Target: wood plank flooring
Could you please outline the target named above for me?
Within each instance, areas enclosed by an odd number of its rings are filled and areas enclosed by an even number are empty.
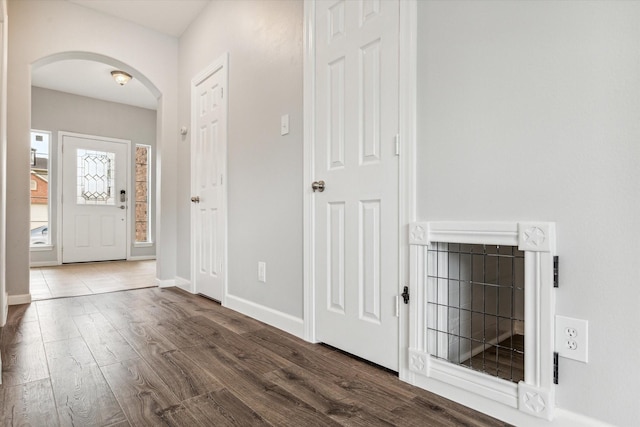
[[[10,308],[7,325],[1,330],[0,342],[3,364],[3,383],[0,387],[0,424],[10,426],[339,426],[502,426],[506,424],[400,381],[395,375],[325,346],[310,344],[203,298],[177,289],[148,288],[135,290],[41,301]]]

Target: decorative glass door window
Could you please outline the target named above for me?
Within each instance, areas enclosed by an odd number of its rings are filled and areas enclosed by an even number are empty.
[[[115,165],[115,153],[100,151],[77,149],[77,204],[82,205],[115,205],[116,202],[113,187],[114,187]]]
[[[151,153],[151,147],[147,145],[137,144],[135,155],[135,243],[146,243],[151,242],[149,214],[150,214],[150,183],[151,171],[150,167]]]

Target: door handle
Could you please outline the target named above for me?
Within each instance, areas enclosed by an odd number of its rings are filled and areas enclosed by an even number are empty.
[[[199,203],[200,201],[200,200],[199,196],[195,196],[191,197],[191,202],[195,203]]]
[[[323,192],[325,189],[325,182],[321,180],[319,181],[314,181],[312,184],[312,188],[313,192],[319,191],[317,192]]]
[[[119,209],[123,210],[127,208],[126,207],[125,205],[121,205],[120,207],[119,205]]]

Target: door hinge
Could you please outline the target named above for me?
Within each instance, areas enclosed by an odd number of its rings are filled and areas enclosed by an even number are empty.
[[[558,367],[559,353],[554,351],[553,356],[553,382],[554,384],[558,384]]]
[[[224,89],[222,86],[220,89],[220,95],[221,99],[223,98],[224,94]]]
[[[553,286],[556,288],[560,287],[559,286],[559,257],[554,255],[553,260]]]
[[[398,134],[396,134],[394,138],[395,150],[395,154],[397,157],[400,153],[400,135]]]
[[[403,292],[401,295],[405,304],[408,304],[410,298],[408,286],[404,286],[403,291]]]

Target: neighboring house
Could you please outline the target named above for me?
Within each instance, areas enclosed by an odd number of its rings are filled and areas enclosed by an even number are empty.
[[[575,425],[598,426],[605,422],[620,426],[637,425],[640,343],[640,272],[636,256],[640,251],[640,124],[640,1],[447,1],[417,1],[410,60],[418,79],[414,92],[417,121],[406,138],[415,139],[415,151],[399,155],[415,172],[415,206],[399,206],[415,213],[415,220],[498,222],[536,220],[556,222],[561,269],[555,304],[556,313],[589,321],[589,363],[561,359],[559,384],[554,387],[557,407],[569,413]],[[228,249],[228,303],[298,336],[304,336],[307,305],[304,244],[302,234],[308,231],[302,205],[313,179],[303,173],[310,153],[303,152],[305,109],[303,69],[307,43],[315,34],[306,34],[303,1],[256,0],[212,1],[182,34],[171,36],[63,0],[8,0],[8,38],[2,37],[8,75],[7,116],[6,158],[0,158],[0,188],[7,187],[0,214],[0,284],[13,304],[29,301],[28,188],[28,148],[23,142],[30,126],[30,67],[70,53],[89,52],[112,58],[143,73],[159,100],[157,129],[161,172],[158,184],[158,280],[162,286],[189,285],[191,274],[190,243],[190,139],[180,136],[179,129],[190,124],[190,80],[220,55],[229,54]],[[464,399],[472,408],[499,416],[485,397]],[[335,0],[336,19],[329,31],[338,40],[341,36],[340,1]],[[257,262],[268,263],[267,283],[256,280]],[[291,132],[284,138],[279,131],[283,114],[291,117]],[[401,334],[408,336],[406,310],[401,304]],[[359,17],[360,23],[376,10],[376,2],[363,2],[371,7]],[[455,399],[466,391],[464,383],[454,392],[442,395]],[[392,141],[383,141],[382,150],[391,150]],[[405,238],[409,224],[401,224]],[[357,259],[347,266],[358,269]]]
[[[48,158],[35,157],[35,165],[32,163],[31,170],[30,192],[31,196],[31,209],[30,213],[31,223],[30,228],[33,229],[42,226],[47,225],[49,220],[49,207],[48,203],[49,191],[48,168]]]

